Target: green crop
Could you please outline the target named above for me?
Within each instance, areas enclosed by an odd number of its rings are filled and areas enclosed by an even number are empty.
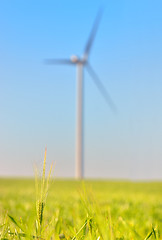
[[[63,179],[50,179],[52,165],[47,178],[45,173],[46,159],[46,152],[45,154],[43,172],[40,178],[36,172],[36,179],[0,179],[0,239],[3,240],[11,239],[15,240],[19,239],[56,240],[62,239],[81,240],[81,239],[92,240],[154,240],[152,239],[162,240],[162,182],[137,182],[123,181],[91,180],[79,181]]]

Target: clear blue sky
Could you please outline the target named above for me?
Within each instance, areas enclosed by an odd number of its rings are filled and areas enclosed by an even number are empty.
[[[90,1],[76,1],[72,0],[52,1],[33,1],[7,0],[0,2],[0,176],[33,176],[33,164],[42,162],[45,146],[47,146],[47,162],[56,162],[55,176],[66,177],[74,177],[74,169],[75,139],[76,71],[75,67],[47,66],[42,63],[45,58],[69,57],[73,54],[82,55],[87,40],[97,12],[100,6],[104,4],[104,12],[91,53],[90,62],[96,71],[118,107],[118,114],[114,116],[86,72],[85,73],[85,177],[123,178],[136,179],[162,179],[162,61],[162,1],[143,0],[129,1],[114,0],[102,2],[98,0]]]

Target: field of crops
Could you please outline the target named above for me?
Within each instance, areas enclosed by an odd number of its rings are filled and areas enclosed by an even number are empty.
[[[90,239],[108,239],[113,240],[118,239],[162,239],[162,182],[147,182],[149,183],[115,181],[87,180],[83,182],[71,180],[50,180],[48,191],[48,197],[44,196],[40,202],[36,198],[38,194],[35,188],[35,179],[0,179],[0,239]]]

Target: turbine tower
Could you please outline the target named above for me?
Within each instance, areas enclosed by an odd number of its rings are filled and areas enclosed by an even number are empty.
[[[83,153],[84,155],[83,146],[83,132],[84,134],[83,127],[83,114],[84,110],[83,106],[84,88],[84,80],[83,75],[84,71],[83,71],[85,66],[87,70],[100,92],[102,94],[106,101],[113,111],[116,111],[116,108],[109,95],[107,91],[95,72],[89,63],[88,60],[90,52],[98,27],[102,14],[102,9],[100,9],[97,16],[95,21],[90,35],[85,48],[84,52],[83,57],[79,58],[75,55],[71,56],[71,58],[69,59],[48,59],[44,61],[48,64],[55,65],[57,64],[76,65],[77,73],[77,94],[76,125],[76,137],[75,168],[75,175],[76,179],[82,179],[84,176],[84,170],[83,166],[84,162]]]

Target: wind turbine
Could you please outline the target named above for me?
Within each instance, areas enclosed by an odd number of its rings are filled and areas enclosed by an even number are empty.
[[[85,66],[87,70],[100,92],[102,94],[106,101],[113,111],[116,111],[116,108],[107,91],[97,75],[89,63],[88,59],[89,57],[90,51],[95,37],[98,27],[102,14],[102,9],[100,9],[94,23],[93,27],[86,45],[85,48],[83,56],[79,58],[75,55],[72,55],[70,59],[47,59],[45,62],[48,64],[57,65],[55,64],[70,65],[75,65],[77,69],[77,101],[76,128],[76,151],[75,160],[76,164],[75,169],[75,175],[76,179],[82,179],[84,176],[83,171],[84,173],[83,165],[84,161],[83,156],[83,107],[84,86],[83,73],[83,70]]]

